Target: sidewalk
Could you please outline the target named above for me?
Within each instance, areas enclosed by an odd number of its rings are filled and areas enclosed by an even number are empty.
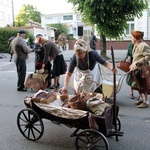
[[[6,65],[6,66],[11,64],[14,63],[13,58],[11,63],[9,60],[10,60],[10,54],[6,53],[0,53],[0,67],[2,67]],[[127,51],[125,50],[114,50],[115,63],[116,62],[117,62],[121,60],[125,59],[125,58]],[[62,52],[64,56],[65,61],[69,62],[71,57],[73,56],[74,52],[74,50],[66,50],[62,51]],[[35,55],[33,51],[32,53],[29,54],[29,59],[34,60]],[[113,58],[111,56],[111,51],[109,50],[107,50],[107,56],[111,58],[109,59]],[[100,53],[100,50],[97,50],[98,53]],[[109,60],[110,62],[112,61],[110,60]]]
[[[127,51],[128,50],[114,50],[115,63],[116,62],[117,62],[121,60],[125,59]],[[67,61],[70,61],[70,59],[73,55],[74,54],[74,50],[64,50],[66,51],[62,51],[63,55],[64,55],[64,59]],[[107,56],[111,59],[112,58],[111,54],[111,50],[107,50]],[[100,50],[97,50],[98,53],[100,53]]]

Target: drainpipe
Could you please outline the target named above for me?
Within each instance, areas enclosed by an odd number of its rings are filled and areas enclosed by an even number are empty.
[[[147,39],[149,39],[149,20],[150,8],[148,8],[147,11]]]
[[[14,5],[13,0],[12,1],[12,12],[13,24],[13,28],[15,26],[15,22],[14,11]]]

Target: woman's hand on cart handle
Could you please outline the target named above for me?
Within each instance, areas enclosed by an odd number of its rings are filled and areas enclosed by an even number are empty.
[[[111,69],[112,73],[116,73],[115,74],[117,73],[117,69],[115,68],[113,68]]]

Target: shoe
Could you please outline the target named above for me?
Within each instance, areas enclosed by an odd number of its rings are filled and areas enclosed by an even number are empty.
[[[17,91],[27,91],[27,89],[25,88],[21,88],[17,89]]]
[[[144,102],[142,103],[136,107],[140,108],[145,108],[149,107],[149,104],[146,103]]]
[[[60,83],[57,83],[57,89],[60,85]]]
[[[139,105],[143,103],[143,101],[141,100],[139,100],[134,103],[135,105]]]
[[[134,99],[133,93],[131,94],[130,95],[130,99]]]
[[[49,89],[57,89],[57,86],[53,85],[54,86],[49,87]]]

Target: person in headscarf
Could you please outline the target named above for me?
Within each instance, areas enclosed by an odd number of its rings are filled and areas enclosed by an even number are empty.
[[[133,73],[134,83],[133,81],[132,87],[138,90],[140,94],[141,95],[139,100],[136,102],[134,103],[136,104],[138,108],[147,108],[149,105],[148,99],[148,95],[146,89],[145,90],[146,81],[140,77],[140,74],[141,66],[145,66],[149,65],[150,57],[150,48],[143,40],[144,33],[140,31],[132,31],[131,34],[131,41],[134,45],[133,50],[133,60],[131,65],[130,66],[130,71],[134,72]],[[144,99],[143,97],[144,95]]]
[[[84,40],[80,39],[78,39],[75,44],[74,47],[75,54],[74,54],[72,58],[66,74],[65,77],[64,82],[64,86],[58,91],[62,92],[66,92],[68,89],[69,82],[74,71],[75,69],[74,82],[74,87],[73,87],[76,92],[80,92],[81,91],[84,90],[88,92],[88,91],[91,92],[97,91],[95,92],[101,92],[99,87],[102,85],[102,76],[99,64],[100,64],[106,67],[111,71],[114,73],[115,71],[116,73],[116,69],[113,69],[113,65],[102,57],[102,56],[97,53],[97,51],[91,49]],[[79,90],[79,85],[80,87],[80,91]]]

